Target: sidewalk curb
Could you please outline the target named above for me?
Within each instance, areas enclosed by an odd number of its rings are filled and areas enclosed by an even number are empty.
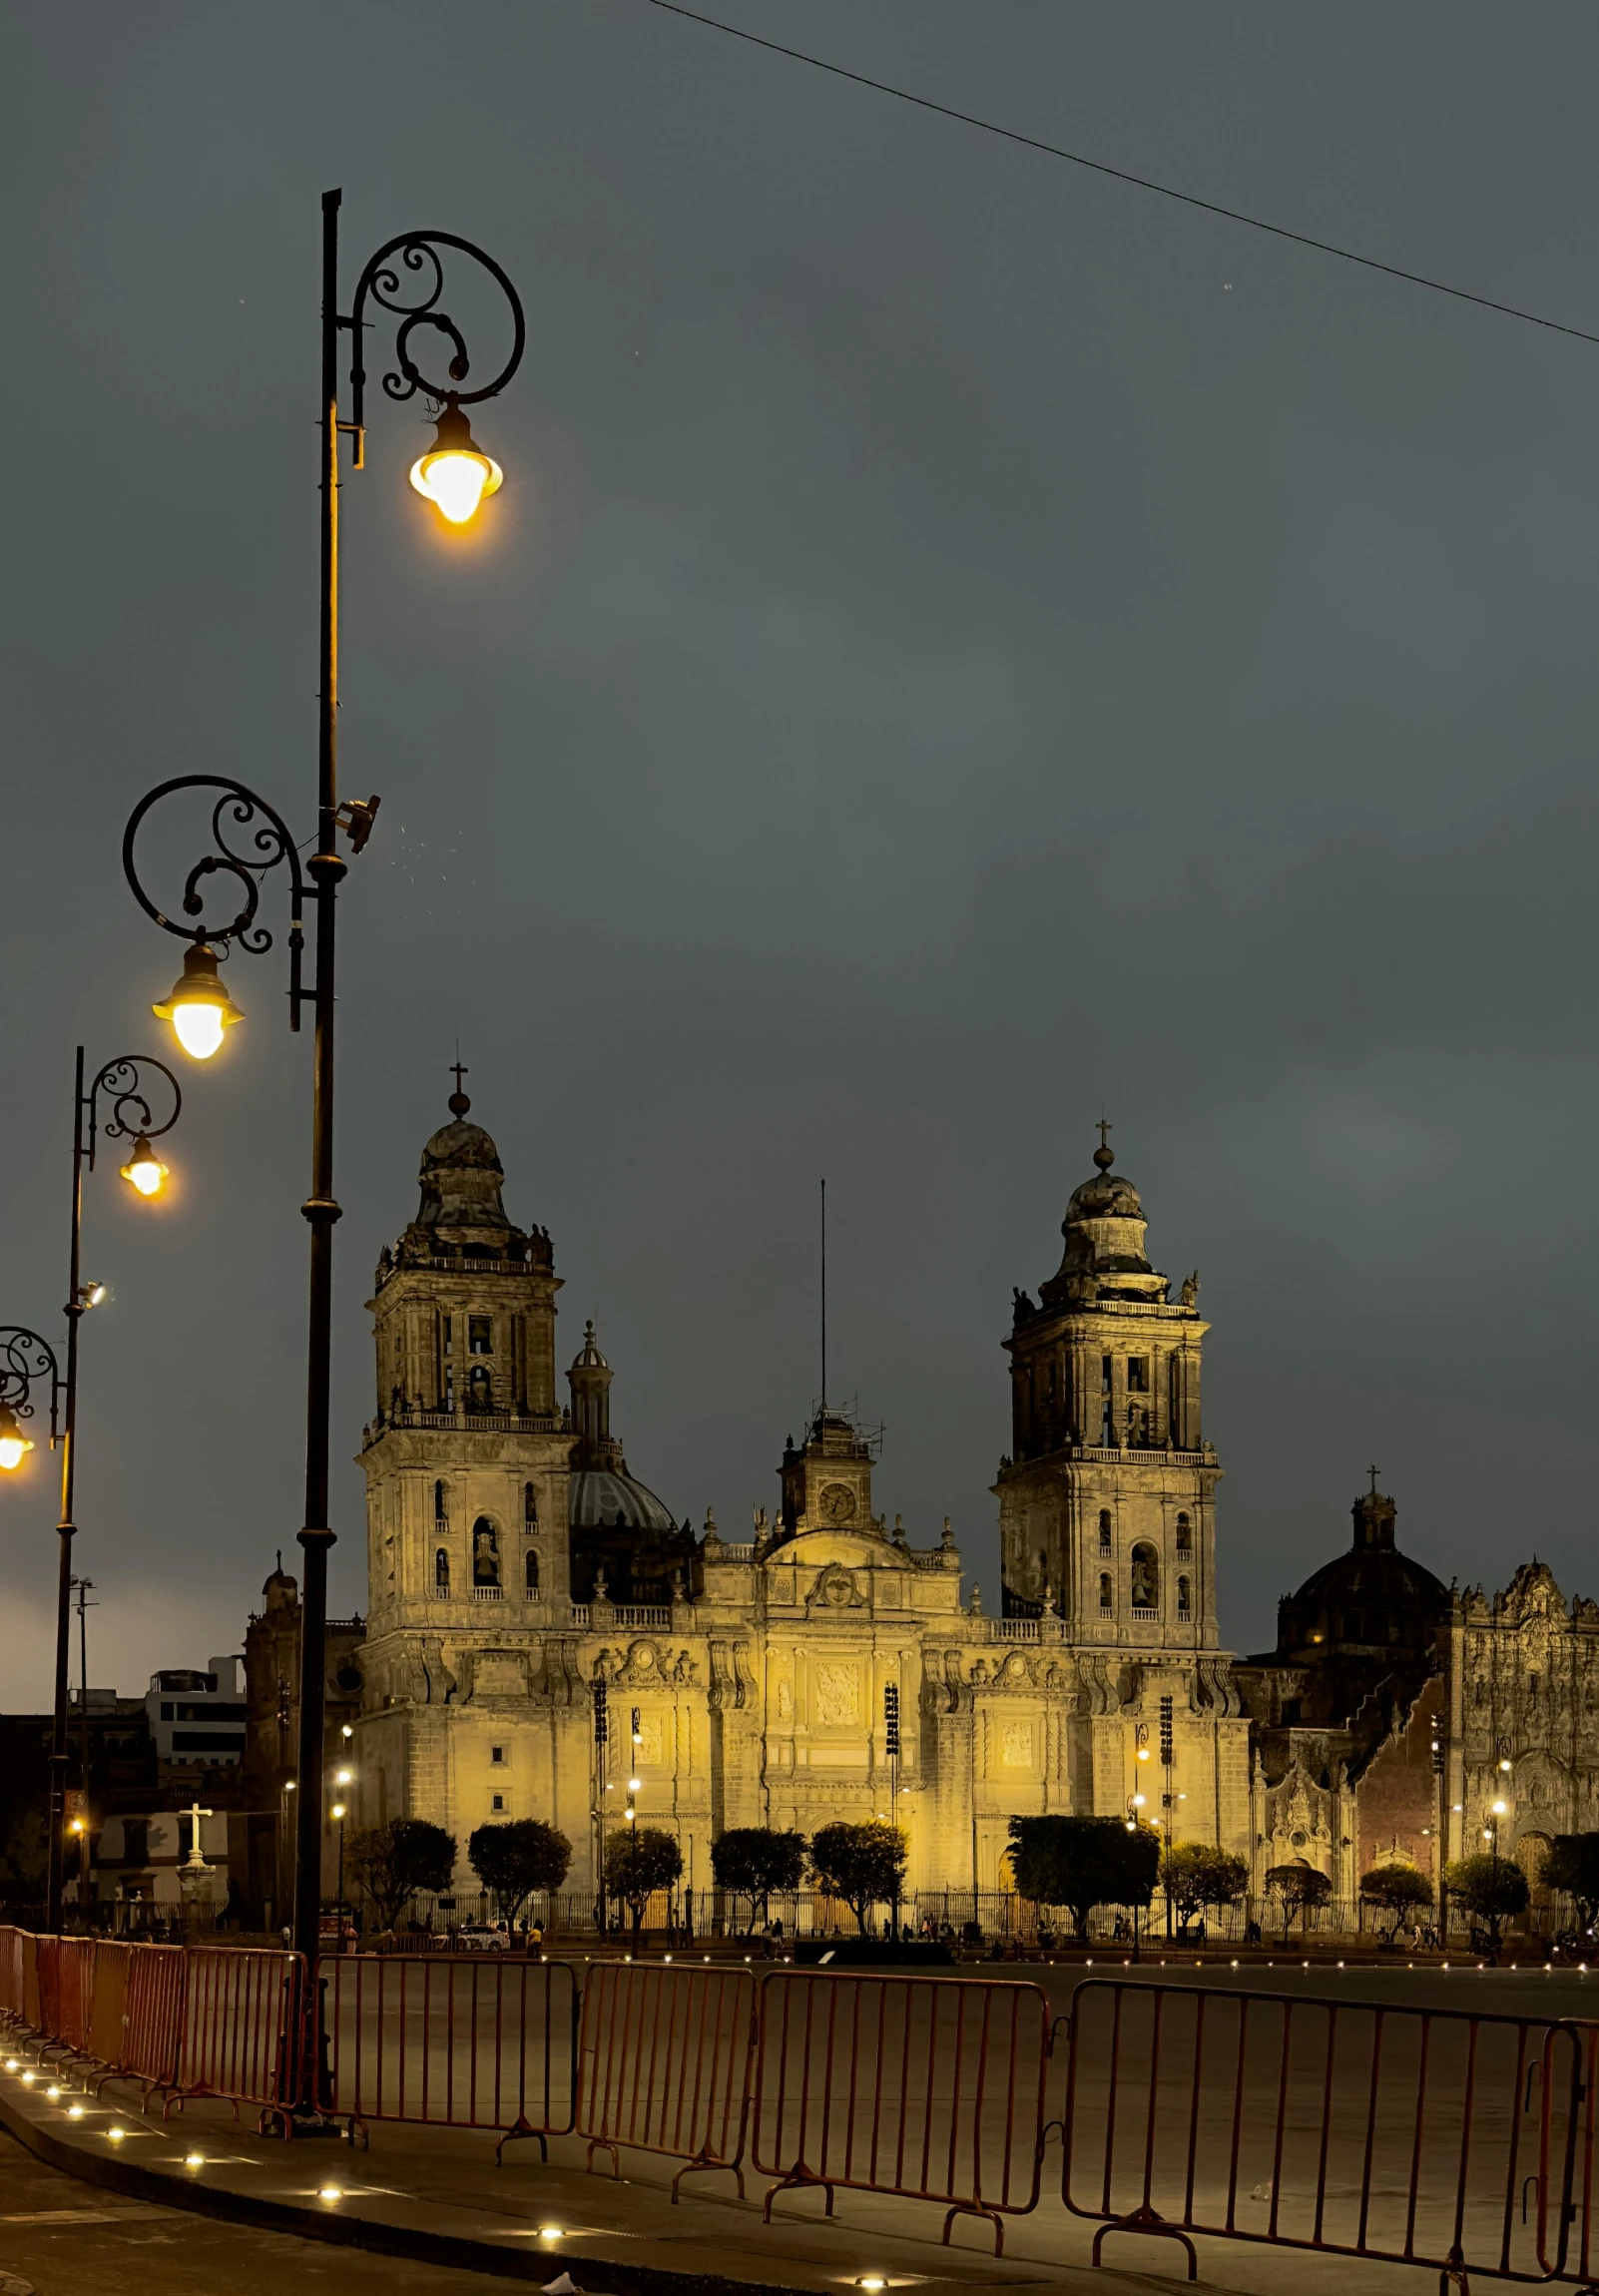
[[[754,2282],[648,2266],[572,2257],[563,2263],[468,2236],[431,2232],[353,2216],[336,2216],[287,2202],[189,2183],[160,2171],[82,2148],[39,2127],[0,2092],[0,2126],[45,2164],[82,2182],[141,2200],[281,2233],[540,2285],[575,2265],[584,2282],[604,2281],[616,2296],[813,2296],[807,2289],[790,2290],[777,2281]]]

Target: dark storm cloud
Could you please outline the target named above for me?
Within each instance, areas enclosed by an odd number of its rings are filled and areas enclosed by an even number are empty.
[[[553,1229],[570,1345],[597,1313],[633,1465],[682,1512],[742,1524],[815,1389],[814,1182],[829,1176],[833,1382],[889,1427],[878,1497],[922,1539],[950,1512],[991,1605],[1009,1289],[1047,1275],[1103,1101],[1168,1270],[1203,1269],[1210,1429],[1222,1452],[1223,1636],[1244,1649],[1270,1639],[1275,1595],[1339,1543],[1368,1457],[1400,1500],[1400,1536],[1439,1571],[1500,1581],[1533,1548],[1585,1587],[1591,1526],[1590,895],[1596,352],[1166,206],[617,0],[455,9],[408,7],[97,6],[8,16],[11,380],[7,582],[5,1317],[51,1326],[61,1294],[71,1045],[146,1047],[175,958],[123,890],[116,850],[130,804],[167,772],[235,771],[311,827],[317,195],[342,182],[348,263],[413,222],[480,238],[519,279],[531,316],[524,372],[478,428],[510,474],[479,547],[445,552],[403,482],[414,417],[381,408],[347,512],[343,778],[385,805],[342,911],[338,1431],[347,1454],[370,1406],[364,1279],[403,1220],[458,1036],[518,1214]],[[1584,10],[1229,11],[770,3],[738,20],[1114,162],[1586,324],[1595,27]],[[86,1332],[82,1562],[101,1584],[101,1679],[236,1646],[250,1598],[299,1520],[307,1040],[285,1033],[276,958],[235,968],[250,1024],[191,1089],[167,1211],[122,1206],[112,1166],[91,1182],[88,1259],[118,1299]],[[8,1705],[43,1695],[51,1509],[41,1464],[4,1502]],[[359,1476],[337,1480],[334,1607],[363,1601]]]

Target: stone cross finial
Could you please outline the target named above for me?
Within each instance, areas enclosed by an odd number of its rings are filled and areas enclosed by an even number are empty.
[[[470,1101],[464,1091],[463,1082],[464,1075],[469,1072],[459,1060],[457,1051],[457,1060],[450,1066],[456,1079],[456,1089],[449,1098],[448,1105],[452,1113],[458,1117],[464,1116],[470,1108]]]

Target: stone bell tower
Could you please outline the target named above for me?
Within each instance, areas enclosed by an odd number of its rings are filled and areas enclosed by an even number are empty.
[[[470,1628],[537,1627],[568,1603],[568,1490],[572,1439],[554,1389],[555,1278],[548,1232],[514,1227],[502,1207],[503,1170],[493,1138],[467,1119],[470,1104],[458,1077],[447,1122],[421,1152],[419,1211],[394,1248],[381,1252],[373,1300],[377,1406],[360,1458],[367,1479],[369,1627],[374,1644],[391,1633],[432,1638]]]
[[[1061,1615],[1071,1643],[1133,1650],[1215,1651],[1214,1496],[1221,1469],[1201,1431],[1201,1348],[1208,1327],[1199,1315],[1197,1275],[1184,1282],[1176,1302],[1145,1254],[1146,1225],[1137,1189],[1118,1174],[1103,1132],[1094,1175],[1073,1192],[1063,1226],[1065,1250],[1059,1271],[1041,1286],[1038,1305],[1017,1291],[1012,1332],[1004,1344],[1011,1358],[1013,1441],[998,1479],[1004,1606],[1012,1616]]]

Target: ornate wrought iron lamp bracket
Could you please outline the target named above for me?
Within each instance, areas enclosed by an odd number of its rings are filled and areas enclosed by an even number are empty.
[[[442,406],[472,405],[496,395],[515,374],[525,347],[525,318],[522,305],[508,275],[483,249],[453,234],[415,231],[387,242],[367,263],[357,284],[351,315],[336,322],[352,333],[351,393],[352,421],[338,426],[354,435],[354,467],[363,468],[364,428],[364,329],[379,322],[367,315],[369,303],[397,318],[393,355],[396,366],[381,378],[384,392],[399,403],[421,392]],[[513,342],[507,361],[491,381],[473,390],[460,389],[471,369],[464,337],[452,318],[437,306],[445,284],[439,248],[456,249],[481,266],[497,282],[509,304],[513,325]],[[416,329],[426,326],[445,336],[452,350],[444,382],[435,381],[418,363],[410,348]],[[407,283],[401,273],[422,275]]]
[[[38,1335],[25,1327],[0,1327],[0,1404],[9,1408],[19,1422],[35,1416],[31,1390],[46,1378],[50,1383],[50,1442],[53,1449],[59,1437],[59,1406],[65,1383],[54,1350]]]
[[[265,953],[272,944],[271,930],[257,921],[261,876],[281,862],[287,864],[289,883],[290,1027],[298,1030],[300,1003],[312,1001],[314,992],[301,986],[302,920],[306,899],[320,899],[321,887],[306,885],[294,843],[283,820],[266,800],[239,783],[213,776],[197,775],[171,779],[148,794],[131,815],[123,839],[124,873],[140,905],[161,927],[193,943],[211,945],[222,958],[235,940],[247,953]],[[188,925],[170,916],[150,897],[137,872],[134,848],[140,827],[150,810],[169,795],[196,788],[221,792],[211,815],[213,851],[189,870],[182,899],[183,914],[201,921]],[[238,888],[242,904],[231,920],[207,920],[203,883],[216,874]],[[232,832],[244,852],[228,841]]]

